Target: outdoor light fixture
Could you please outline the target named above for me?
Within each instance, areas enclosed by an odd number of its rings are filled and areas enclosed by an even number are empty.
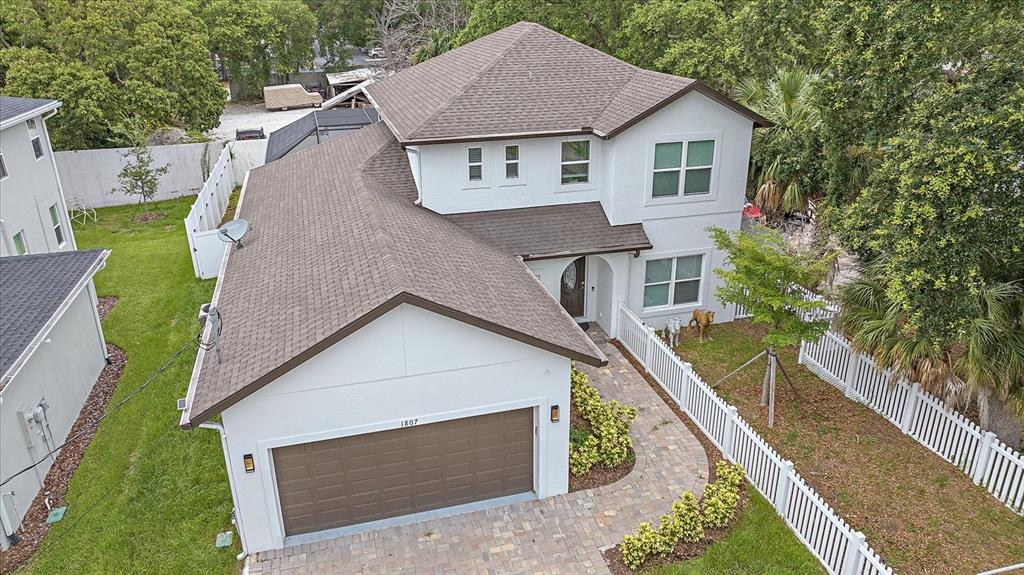
[[[244,454],[243,457],[244,468],[247,473],[253,473],[255,470],[253,455],[251,453],[247,454]]]
[[[552,405],[550,411],[550,418],[551,422],[556,423],[560,420],[560,410],[558,405]]]

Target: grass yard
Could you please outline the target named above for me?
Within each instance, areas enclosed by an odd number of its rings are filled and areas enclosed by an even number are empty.
[[[237,573],[238,544],[224,550],[213,547],[217,532],[229,529],[231,501],[218,434],[205,429],[186,433],[177,427],[176,398],[184,397],[196,352],[193,346],[145,390],[102,423],[69,487],[67,516],[53,526],[30,565],[32,574],[143,573]],[[140,209],[134,206],[98,209],[98,221],[75,226],[75,235],[80,249],[103,247],[113,250],[106,268],[94,278],[99,296],[114,295],[120,299],[104,323],[106,339],[127,351],[127,366],[110,405],[115,404],[138,387],[196,332],[198,306],[211,298],[214,282],[195,279],[182,223],[193,199],[188,197],[153,204],[165,217],[141,223],[134,219]]]
[[[794,535],[768,502],[752,487],[748,486],[748,503],[736,520],[727,536],[711,545],[702,556],[679,564],[663,566],[645,571],[646,575],[811,575],[825,574],[825,570],[817,560]]]
[[[1017,516],[958,470],[868,408],[845,398],[842,393],[797,363],[797,350],[789,347],[778,354],[803,399],[798,400],[779,373],[775,429],[767,429],[767,409],[758,405],[765,364],[758,362],[716,388],[784,457],[793,461],[799,473],[855,528],[864,531],[868,541],[894,570],[902,575],[975,573],[1024,561],[1024,517]],[[688,332],[677,349],[707,382],[714,383],[762,350],[763,328],[744,321],[713,326],[710,341],[701,344]],[[675,571],[671,573],[699,573],[703,571]]]

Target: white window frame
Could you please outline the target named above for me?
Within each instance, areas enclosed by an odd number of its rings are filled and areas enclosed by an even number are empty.
[[[35,118],[31,118],[26,121],[30,144],[37,161],[45,157],[45,149],[42,145],[41,140],[41,135],[38,124]],[[38,143],[38,154],[36,154],[36,143]]]
[[[462,147],[463,178],[463,189],[469,189],[489,187],[488,180],[488,173],[486,156],[489,148],[482,143],[474,144],[466,145]],[[470,175],[469,171],[471,166],[476,166],[480,166],[481,179],[477,180],[470,179]],[[469,162],[469,151],[472,149],[480,149],[480,162]]]
[[[683,309],[699,308],[704,304],[706,297],[706,292],[708,281],[708,266],[712,253],[712,249],[698,249],[696,250],[685,250],[650,254],[644,258],[640,270],[640,284],[639,307],[642,311],[641,317],[645,317]],[[675,285],[676,281],[688,281],[675,279],[676,261],[678,257],[701,256],[701,267],[699,280],[697,301],[673,305]],[[645,280],[647,263],[651,261],[663,260],[671,258],[672,264],[668,282],[655,282],[651,284],[647,284]],[[644,307],[644,293],[648,285],[664,284],[669,283],[669,290],[667,304],[648,307]]]
[[[0,180],[6,179],[10,174],[4,161],[3,154],[0,150]]]
[[[504,170],[503,177],[506,182],[517,182],[522,179],[523,175],[522,166],[522,149],[520,144],[504,144],[501,148]],[[508,160],[508,149],[514,147],[516,150],[516,160]],[[508,177],[508,167],[513,164],[516,166],[516,177]]]
[[[595,174],[593,168],[595,164],[595,147],[593,139],[584,137],[585,138],[567,138],[559,141],[557,149],[558,164],[559,168],[556,174],[558,181],[560,191],[575,191],[583,189],[592,189],[595,185]],[[588,160],[582,160],[562,161],[562,146],[567,143],[582,141],[588,142]],[[584,182],[562,183],[562,167],[566,165],[578,165],[581,164],[587,164],[587,180]]]
[[[67,241],[67,237],[63,229],[63,221],[60,215],[61,210],[60,209],[59,203],[52,204],[48,209],[53,225],[53,230],[54,236],[58,243],[58,247],[62,247],[66,245]]]
[[[11,240],[15,255],[26,255],[30,253],[29,245],[26,237],[25,236],[25,230],[21,229],[16,233],[12,235]],[[17,239],[20,235],[21,241],[24,251],[19,254],[17,243]]]
[[[650,139],[648,143],[645,178],[645,206],[654,206],[668,204],[714,201],[718,195],[718,182],[722,152],[722,131],[713,132],[699,132],[664,134]],[[706,140],[714,141],[714,154],[711,166],[710,184],[709,193],[701,194],[683,195],[685,185],[686,163],[689,142]],[[681,163],[679,168],[667,168],[655,170],[654,165],[655,145],[665,143],[681,143],[682,149]],[[660,172],[679,170],[680,176],[676,195],[655,197],[653,193],[653,175],[656,171]],[[705,167],[692,167],[688,169],[705,169]]]

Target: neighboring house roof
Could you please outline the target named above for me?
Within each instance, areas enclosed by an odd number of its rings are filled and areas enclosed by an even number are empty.
[[[7,96],[0,96],[0,129],[4,129],[10,126],[55,109],[61,105],[61,101],[46,99],[41,99]]]
[[[610,225],[600,202],[579,203],[454,214],[443,216],[478,237],[485,240],[507,252],[528,259],[538,259],[651,249],[652,245],[641,224]]]
[[[6,383],[13,370],[24,362],[38,344],[37,339],[45,335],[55,320],[92,276],[102,268],[109,254],[109,250],[88,250],[5,257],[0,258],[0,345],[0,387]]]
[[[326,77],[329,84],[333,85],[356,82],[362,82],[368,79],[373,78],[374,74],[373,70],[364,67],[335,73],[326,73]]]
[[[265,162],[271,162],[284,156],[308,137],[316,133],[318,129],[343,130],[354,130],[379,121],[377,110],[370,108],[333,108],[314,111],[271,133],[268,138]]]
[[[488,244],[440,215],[415,205],[416,189],[407,156],[387,126],[378,123],[250,171],[239,215],[253,224],[243,247],[230,249],[214,298],[224,326],[219,339],[220,362],[214,353],[203,353],[181,424],[187,428],[201,423],[404,302],[411,304],[585,363],[600,365],[607,360],[520,259]]]
[[[768,120],[695,80],[638,68],[534,23],[520,22],[370,84],[365,90],[401,142],[406,144],[533,135],[593,133],[607,139],[690,91],[699,91],[749,118],[758,126],[772,125]]]

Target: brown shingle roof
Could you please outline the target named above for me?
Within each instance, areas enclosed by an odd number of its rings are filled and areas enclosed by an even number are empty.
[[[580,203],[444,215],[449,219],[476,236],[487,241],[508,253],[521,256],[527,259],[535,259],[650,249],[652,246],[641,224],[610,225],[600,202]]]
[[[767,120],[695,80],[641,69],[577,42],[535,23],[520,22],[374,83],[365,89],[401,142],[408,143],[527,134],[592,132],[608,138],[690,91],[698,91],[751,118],[757,125],[771,125]]]
[[[240,215],[253,224],[242,248],[232,248],[218,286],[217,306],[222,316],[221,363],[212,352],[204,355],[183,424],[190,427],[209,418],[403,302],[410,303],[587,363],[601,365],[605,357],[519,259],[481,240],[442,216],[414,205],[415,185],[405,153],[385,124],[375,124],[344,137],[282,158],[250,172]],[[496,285],[503,289],[479,289]]]

